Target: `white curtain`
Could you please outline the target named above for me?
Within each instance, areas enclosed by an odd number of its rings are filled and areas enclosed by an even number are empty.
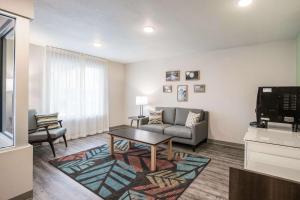
[[[107,69],[106,62],[96,57],[51,47],[47,47],[46,52],[46,62],[44,82],[44,87],[43,110],[48,113],[59,112],[59,118],[63,120],[63,126],[67,128],[67,139],[74,139],[102,132],[108,130],[109,124],[108,110]]]

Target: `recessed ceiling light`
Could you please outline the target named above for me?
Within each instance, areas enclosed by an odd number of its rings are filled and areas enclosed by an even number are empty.
[[[245,7],[250,5],[253,1],[254,0],[239,0],[238,5],[241,7]]]
[[[101,43],[97,42],[96,41],[93,45],[96,47],[101,47],[103,45]]]
[[[147,33],[153,33],[154,32],[154,28],[150,26],[146,26],[145,28],[144,26],[144,32]]]

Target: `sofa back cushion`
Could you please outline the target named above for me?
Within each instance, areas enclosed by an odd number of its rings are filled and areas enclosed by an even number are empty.
[[[177,108],[165,107],[156,107],[156,110],[163,110],[163,120],[162,120],[164,124],[174,124],[175,122],[175,109]]]
[[[201,113],[200,117],[200,121],[203,120],[204,116],[204,113],[202,109],[197,109],[181,108],[176,108],[175,123],[176,125],[180,125],[185,126],[185,125],[189,112],[197,113]]]

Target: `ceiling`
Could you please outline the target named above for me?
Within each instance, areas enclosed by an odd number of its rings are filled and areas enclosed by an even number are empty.
[[[181,55],[201,51],[208,51],[277,40],[295,39],[300,30],[300,0],[255,0],[251,6],[243,8],[237,7],[237,0],[87,0],[35,0],[35,17],[31,27],[32,32],[31,39],[33,43],[58,47],[81,52],[124,63],[129,63],[147,60]],[[153,26],[155,30],[154,34],[147,34],[143,32],[143,26]],[[100,42],[103,47],[97,48],[93,46],[93,42]]]

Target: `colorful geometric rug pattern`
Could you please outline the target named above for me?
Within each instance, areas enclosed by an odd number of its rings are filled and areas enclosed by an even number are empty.
[[[128,142],[124,140],[115,141],[115,150],[116,152],[114,156],[110,156],[108,145],[105,145],[53,160],[49,162],[54,166],[79,183],[104,199],[111,200],[128,200],[132,199],[141,200],[151,200],[162,199],[173,200],[177,199],[200,173],[209,162],[209,158],[197,156],[185,153],[174,152],[174,159],[168,162],[165,148],[158,147],[157,154],[157,171],[153,172],[150,171],[150,147],[145,145],[135,144],[128,150]]]

